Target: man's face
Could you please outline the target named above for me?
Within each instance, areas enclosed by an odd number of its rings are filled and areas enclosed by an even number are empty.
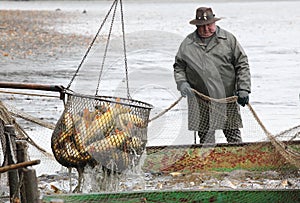
[[[205,38],[208,37],[212,36],[215,32],[216,31],[216,27],[215,22],[214,23],[203,25],[198,25],[197,28],[198,33],[200,36]]]

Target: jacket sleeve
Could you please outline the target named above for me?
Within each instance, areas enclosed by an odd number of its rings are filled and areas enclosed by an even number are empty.
[[[182,59],[182,45],[181,45],[175,57],[175,63],[173,65],[174,71],[174,75],[175,81],[177,85],[177,86],[178,91],[180,87],[182,83],[187,81],[186,72],[187,63]]]
[[[236,89],[239,90],[245,90],[249,92],[250,94],[251,90],[251,77],[249,65],[248,60],[248,58],[245,52],[242,47],[236,39],[234,37],[234,59],[233,64],[235,68],[236,76]]]

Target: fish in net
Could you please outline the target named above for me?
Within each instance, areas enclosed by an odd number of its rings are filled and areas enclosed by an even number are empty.
[[[140,157],[144,151],[147,141],[147,128],[150,111],[152,106],[146,103],[135,100],[129,99],[100,96],[92,96],[77,94],[68,94],[67,102],[63,113],[57,123],[52,135],[51,142],[51,148],[56,159],[59,163],[68,168],[72,167],[77,169],[81,180],[84,167],[88,165],[92,167],[99,165],[111,172],[115,172],[120,173],[133,166],[138,164]]]

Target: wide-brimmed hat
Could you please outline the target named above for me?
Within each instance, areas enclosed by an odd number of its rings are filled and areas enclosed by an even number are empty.
[[[207,7],[201,7],[196,10],[196,18],[190,21],[190,24],[197,25],[204,25],[213,23],[221,19],[222,18],[216,18],[214,13],[213,15],[213,13],[212,9]]]

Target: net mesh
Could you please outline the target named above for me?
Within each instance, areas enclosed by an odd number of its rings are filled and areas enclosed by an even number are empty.
[[[237,104],[237,97],[231,97],[224,99],[213,99],[206,96],[194,90],[196,95],[188,98],[189,116],[189,129],[196,131],[206,131],[222,129],[235,129],[242,128],[242,121],[238,105]]]
[[[52,150],[58,162],[67,167],[83,167],[88,164],[92,166],[99,164],[109,169],[117,172],[121,172],[125,170],[134,162],[137,164],[142,153],[144,152],[147,141],[147,128],[151,105],[138,101],[121,98],[107,97],[98,96],[94,97],[74,94],[69,94],[65,109],[54,130],[51,141]]]
[[[148,119],[150,112],[149,106],[142,102],[113,97],[89,97],[85,95],[69,94],[66,105],[60,110],[52,111],[61,101],[54,102],[40,98],[25,99],[19,98],[9,99],[9,109],[1,113],[2,116],[13,112],[14,118],[28,135],[24,134],[17,130],[18,139],[27,140],[30,145],[29,155],[30,159],[41,159],[41,164],[33,167],[38,170],[39,189],[44,202],[54,202],[59,199],[65,202],[93,202],[97,201],[114,202],[176,202],[219,201],[230,202],[234,200],[245,202],[257,201],[262,202],[278,201],[285,202],[299,202],[299,168],[293,164],[299,162],[300,145],[299,136],[300,127],[296,126],[273,136],[276,142],[282,144],[284,148],[277,148],[270,140],[266,130],[259,123],[249,108],[242,108],[243,128],[240,129],[244,138],[260,135],[256,142],[205,144],[166,145],[162,141],[159,146],[147,146],[148,137],[147,129],[152,127],[151,122],[158,122],[170,113],[178,112],[179,104],[165,114],[148,123]],[[18,107],[22,101],[24,106],[37,104],[35,111],[23,109],[37,118],[35,122],[24,120],[26,113],[22,114],[22,119],[17,118],[18,112],[13,110],[12,106]],[[73,190],[79,181],[77,171],[67,171],[68,167],[85,167],[83,186],[79,194],[73,194]],[[40,112],[55,112],[55,116],[51,113],[44,116],[43,122],[56,121],[55,117],[59,118],[54,130],[48,129],[36,121],[41,117]],[[222,108],[215,108],[218,102],[208,102],[203,98],[204,108],[209,108],[209,104],[213,103],[215,109],[221,109],[216,119],[226,118],[229,106],[224,110],[224,102],[219,102]],[[118,173],[104,173],[102,166],[113,171]],[[1,164],[3,163],[5,151],[2,144]],[[7,184],[0,186],[5,197]],[[291,162],[283,153],[293,154]],[[168,118],[168,123],[179,118],[173,116]],[[174,126],[170,126],[164,132],[171,131]],[[1,180],[5,180],[5,174],[1,175]],[[219,136],[217,128],[216,137]]]
[[[226,190],[220,191],[209,190],[205,191],[193,190],[176,190],[172,191],[149,191],[146,193],[141,192],[121,193],[111,193],[97,194],[82,196],[75,195],[69,196],[65,196],[64,201],[65,202],[79,202],[78,199],[82,202],[106,202],[110,203],[125,202],[137,202],[141,203],[154,202],[162,202],[166,203],[179,202],[240,202],[239,200],[243,200],[242,202],[256,202],[252,200],[260,200],[260,202],[284,202],[293,203],[299,201],[299,195],[296,191],[286,190],[275,190],[265,191],[261,190],[255,191],[237,191],[230,191]],[[59,202],[59,199],[51,198],[47,197],[49,198],[45,198],[45,202]]]

